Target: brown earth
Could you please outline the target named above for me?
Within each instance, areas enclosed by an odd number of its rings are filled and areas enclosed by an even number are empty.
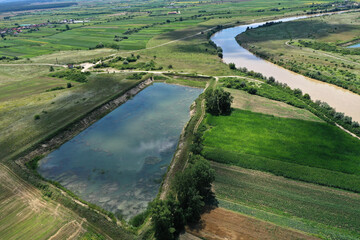
[[[202,215],[200,223],[193,227],[187,227],[186,231],[198,237],[207,239],[208,240],[222,240],[226,239],[231,240],[260,239],[264,240],[269,239],[283,240],[292,239],[310,239],[312,240],[319,239],[312,236],[308,236],[303,233],[277,226],[270,223],[246,216],[221,208],[217,208],[210,210]]]

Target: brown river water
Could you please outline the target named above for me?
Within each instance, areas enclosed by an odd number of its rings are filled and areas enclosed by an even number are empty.
[[[320,100],[326,102],[339,112],[342,112],[351,117],[356,121],[360,122],[360,95],[358,95],[342,88],[326,83],[312,79],[306,77],[283,68],[260,58],[250,52],[239,45],[235,39],[237,35],[245,31],[248,26],[254,28],[265,23],[264,22],[238,26],[222,30],[214,34],[211,39],[219,46],[223,49],[223,61],[226,63],[235,63],[236,67],[245,67],[249,70],[262,73],[263,75],[268,77],[273,76],[278,82],[286,83],[289,87],[302,89],[303,93],[308,93],[313,100]],[[285,22],[309,17],[311,16],[302,16],[298,17],[291,17],[275,20]]]

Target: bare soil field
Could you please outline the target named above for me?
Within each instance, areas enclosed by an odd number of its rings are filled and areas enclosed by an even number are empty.
[[[246,239],[275,239],[279,240],[284,239],[319,239],[296,231],[280,227],[264,221],[259,220],[239,214],[230,211],[222,208],[216,208],[203,214],[200,222],[197,226],[187,229],[188,232],[198,237],[210,240],[237,239],[235,240]]]

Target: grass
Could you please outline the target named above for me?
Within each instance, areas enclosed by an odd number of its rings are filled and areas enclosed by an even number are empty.
[[[230,116],[215,116],[207,115],[206,121],[210,129],[204,133],[204,149],[202,153],[206,158],[223,163],[267,171],[291,178],[360,192],[359,160],[360,142],[334,126],[324,123],[283,118],[240,110],[234,110]]]
[[[226,91],[230,92],[234,98],[233,100],[232,107],[239,109],[245,110],[272,115],[279,117],[284,117],[289,118],[306,120],[311,121],[323,121],[310,112],[304,109],[297,108],[287,104],[262,97],[255,95],[253,95],[241,90],[227,88]]]
[[[37,68],[30,67],[26,68],[26,72],[30,79],[25,77],[19,78],[16,84],[10,80],[16,78],[19,68],[15,66],[7,68],[9,71],[4,75],[10,79],[7,84],[16,91],[16,96],[12,95],[8,96],[4,101],[0,101],[0,145],[3,150],[0,154],[0,159],[4,160],[9,159],[11,155],[18,153],[26,149],[65,126],[72,122],[76,119],[117,95],[136,85],[141,80],[126,80],[127,74],[94,74],[89,77],[89,82],[85,84],[73,83],[76,86],[69,89],[47,92],[45,90],[50,88],[48,81],[54,81],[55,85],[65,86],[66,81],[54,78],[50,78],[45,76],[45,80],[41,77],[41,73],[47,73],[48,67],[42,67],[42,71]],[[16,90],[17,86],[30,84],[32,92],[29,93],[28,87],[20,88]],[[40,119],[35,120],[34,115],[39,115]],[[36,81],[32,81],[33,76],[37,76]],[[15,69],[12,73],[10,69]]]
[[[358,37],[358,33],[360,29],[360,22],[358,18],[358,13],[345,13],[299,20],[250,30],[237,36],[238,42],[255,54],[290,70],[315,79],[336,85],[360,94],[360,55],[353,50],[348,54],[342,54],[341,51],[347,50],[343,45],[344,42],[350,42]],[[315,43],[318,45],[331,46],[339,50],[339,52],[318,50],[299,44],[299,40]]]
[[[356,239],[360,237],[360,226],[357,220],[359,217],[360,195],[311,184],[303,183],[275,176],[271,174],[235,167],[231,167],[217,163],[211,163],[216,172],[216,179],[214,185],[215,194],[219,202],[219,206],[264,220],[282,226],[295,229],[328,239]]]

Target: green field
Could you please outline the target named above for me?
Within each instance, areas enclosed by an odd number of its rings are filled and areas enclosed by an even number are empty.
[[[219,201],[219,206],[264,220],[282,226],[295,229],[316,235],[326,239],[358,239],[360,236],[360,228],[358,222],[360,211],[360,199],[359,195],[312,184],[303,183],[287,179],[270,174],[252,170],[229,166],[217,163],[211,163],[216,172],[216,179],[214,184],[214,188],[216,196]]]
[[[234,110],[230,116],[215,116],[207,115],[206,122],[209,126],[209,130],[204,133],[204,149],[202,153],[206,158],[219,162],[272,172],[276,174],[299,180],[347,189],[360,192],[359,160],[360,142],[336,127],[325,123],[275,117],[270,115],[239,110]]]

